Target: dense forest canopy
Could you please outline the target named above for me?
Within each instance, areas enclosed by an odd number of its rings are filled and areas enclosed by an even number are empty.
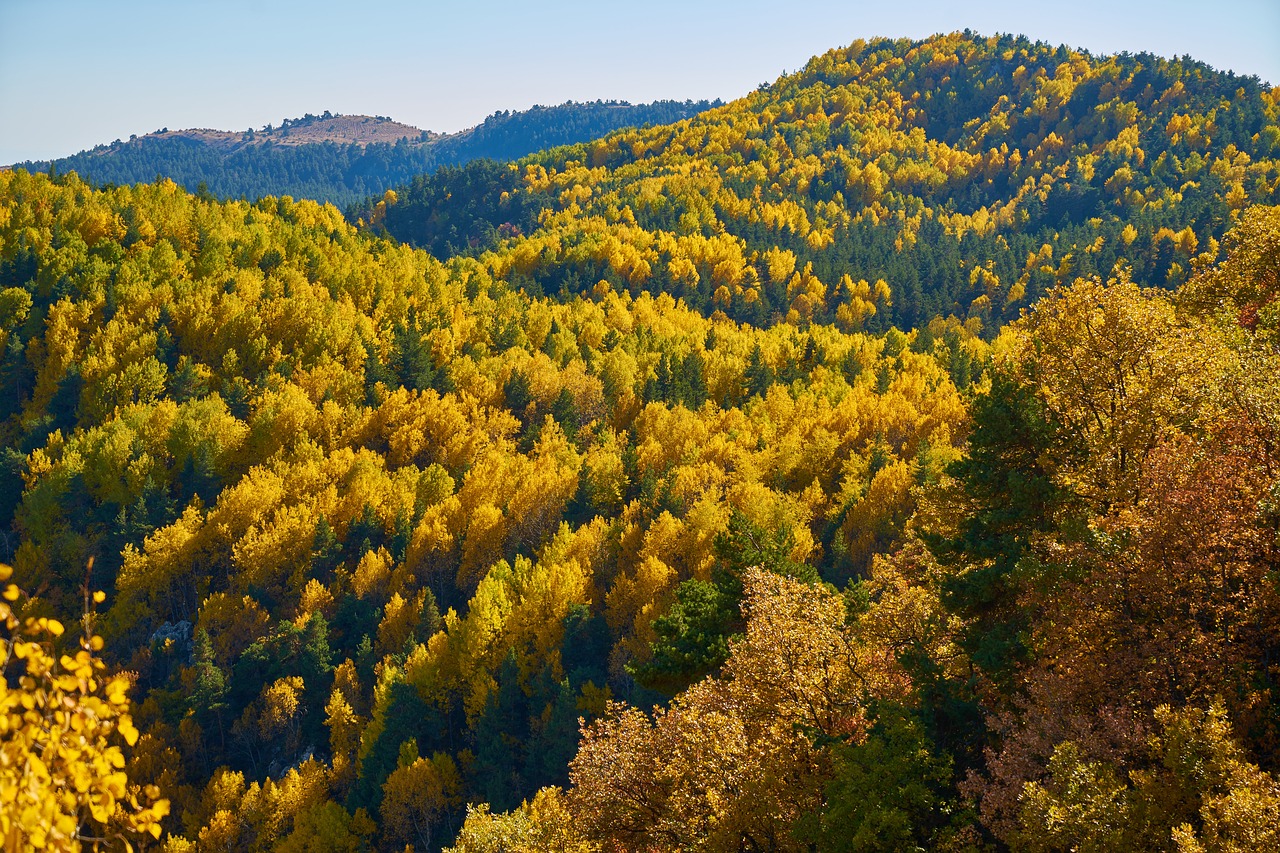
[[[1195,256],[1214,252],[1233,215],[1248,204],[1280,202],[1280,107],[1275,89],[1192,61],[1128,54],[1102,57],[1014,37],[982,38],[966,33],[914,42],[875,40],[832,51],[747,97],[672,125],[616,132],[602,139],[531,155],[515,167],[483,163],[421,176],[397,191],[398,203],[378,219],[370,207],[360,213],[394,235],[443,257],[460,251],[483,257],[494,274],[547,293],[581,293],[603,278],[616,287],[671,293],[705,313],[717,310],[756,325],[814,320],[855,327],[879,280],[886,282],[894,300],[872,326],[918,328],[936,316],[978,317],[989,327],[1014,318],[1048,289],[1086,275],[1110,276],[1119,262],[1144,286],[1175,286],[1187,279]]]
[[[1280,212],[1277,194],[1275,92],[1193,63],[1140,56],[1096,58],[1017,39],[964,36],[854,45],[708,115],[502,163],[445,168],[352,211],[285,196],[223,201],[172,182],[96,187],[75,176],[0,172],[0,563],[0,799],[0,838],[68,850],[104,838],[167,851],[453,851],[1266,850],[1280,849],[1280,588],[1276,584],[1280,481]],[[1085,206],[1046,212],[1068,191]]]
[[[455,134],[433,134],[382,117],[310,115],[242,133],[162,130],[124,142],[112,143],[62,159],[16,164],[29,171],[64,173],[73,171],[93,183],[126,185],[168,177],[191,192],[206,191],[222,199],[289,195],[343,206],[358,202],[441,166],[462,164],[478,158],[513,160],[544,148],[591,140],[621,127],[668,124],[720,104],[704,101],[658,101],[647,104],[595,101],[494,113],[478,126]]]
[[[566,783],[580,715],[602,710],[610,697],[655,700],[632,676],[652,657],[653,624],[686,581],[711,586],[717,564],[750,561],[753,531],[786,531],[779,557],[814,564],[835,583],[857,575],[895,536],[913,505],[909,490],[953,461],[964,406],[953,376],[968,384],[987,350],[962,324],[939,322],[919,352],[900,331],[876,337],[827,327],[758,329],[700,315],[666,295],[634,297],[606,286],[566,303],[521,294],[470,258],[442,263],[419,251],[356,233],[334,208],[285,200],[219,203],[188,195],[171,182],[95,191],[76,180],[14,173],[2,176],[6,352],[3,369],[6,460],[4,488],[16,581],[49,613],[74,622],[91,557],[93,585],[113,590],[98,622],[112,660],[138,675],[140,755],[186,822],[173,828],[193,839],[221,820],[206,786],[262,798],[291,766],[351,810],[382,815],[384,844],[414,841],[410,824],[390,819],[386,801],[408,742],[444,781],[430,821],[437,836],[458,825],[466,800],[513,806],[545,784]],[[248,819],[222,829],[270,846],[290,829]]]

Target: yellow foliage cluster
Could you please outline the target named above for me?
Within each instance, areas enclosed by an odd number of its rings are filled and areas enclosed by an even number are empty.
[[[44,617],[19,617],[13,609],[25,593],[14,584],[8,583],[0,603],[0,624],[5,632],[0,642],[0,799],[0,838],[5,848],[74,851],[119,843],[130,849],[134,838],[161,835],[160,821],[169,813],[169,801],[160,799],[154,786],[143,790],[129,780],[123,743],[133,747],[140,734],[133,722],[127,692],[131,683],[126,675],[108,676],[99,655],[103,640],[87,630],[73,653],[60,651],[66,627],[58,620]],[[11,578],[11,567],[0,565],[0,583]],[[95,593],[94,602],[102,602],[103,593]]]

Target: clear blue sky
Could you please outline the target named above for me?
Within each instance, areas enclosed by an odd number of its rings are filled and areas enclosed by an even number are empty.
[[[207,127],[238,130],[322,111],[387,115],[425,129],[450,132],[475,124],[494,111],[570,100],[733,99],[830,48],[878,35],[918,37],[968,28],[981,33],[1010,32],[1102,53],[1126,50],[1192,56],[1215,66],[1280,84],[1280,0],[1094,0],[995,2],[928,0],[817,2],[658,0],[639,2],[556,0],[545,2],[390,0],[369,5],[331,0],[0,0],[0,163],[67,155],[88,147],[160,128]]]

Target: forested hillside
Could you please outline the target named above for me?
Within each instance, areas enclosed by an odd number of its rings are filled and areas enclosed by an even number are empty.
[[[1091,58],[1020,41],[955,35],[918,43],[856,44],[706,117],[538,154],[522,163],[446,169],[366,204],[351,224],[335,206],[287,198],[220,201],[168,181],[96,188],[74,176],[0,172],[0,668],[0,837],[11,848],[128,842],[136,849],[191,851],[612,851],[1079,850],[1280,850],[1280,513],[1280,208],[1251,202],[1277,193],[1275,91],[1192,64],[1145,57]],[[1082,162],[1105,173],[1087,218],[1043,219]],[[951,112],[904,106],[917,87],[933,101],[998,104],[986,134]],[[997,133],[999,168],[964,147]]]
[[[585,292],[603,278],[616,287],[672,293],[706,314],[715,310],[755,324],[813,319],[855,327],[877,281],[885,280],[895,299],[877,320],[911,329],[939,316],[977,317],[988,325],[1011,320],[1049,288],[1083,275],[1108,275],[1122,262],[1144,286],[1175,286],[1188,278],[1195,255],[1215,248],[1235,213],[1251,202],[1280,202],[1280,110],[1275,89],[1194,62],[1141,54],[1097,57],[1020,38],[955,34],[922,41],[863,41],[815,58],[804,69],[739,100],[673,125],[617,132],[603,139],[532,155],[515,168],[484,164],[422,176],[400,189],[381,223],[393,235],[443,256],[464,250],[481,257],[494,274],[548,294]]]
[[[469,800],[510,808],[545,784],[566,783],[580,715],[595,716],[610,698],[654,699],[635,682],[685,684],[719,664],[725,637],[694,662],[653,660],[654,622],[682,589],[721,597],[730,634],[740,594],[712,583],[717,567],[773,562],[844,583],[894,540],[913,505],[910,490],[954,460],[966,386],[987,351],[960,323],[936,323],[925,347],[898,331],[877,337],[825,327],[756,329],[701,316],[665,295],[634,297],[606,286],[566,303],[523,295],[470,258],[440,263],[424,253],[354,233],[335,208],[270,199],[255,205],[198,200],[170,182],[96,192],[77,181],[14,173],[2,176],[5,465],[4,505],[16,582],[37,597],[29,608],[75,623],[86,583],[111,591],[98,622],[111,663],[137,674],[138,764],[174,803],[173,833],[269,846],[332,821],[339,805],[352,833],[379,817],[378,843],[389,848],[449,837]],[[312,792],[302,804],[279,800],[300,785]]]
[[[997,339],[986,381],[971,401],[964,458],[912,489],[915,511],[888,555],[874,557],[869,572],[841,592],[765,562],[740,574],[743,623],[718,671],[651,712],[618,702],[585,727],[567,791],[550,787],[506,815],[472,808],[455,849],[461,853],[518,850],[759,850],[1272,851],[1280,849],[1280,663],[1280,587],[1276,587],[1278,391],[1280,208],[1254,208],[1228,236],[1225,262],[1199,271],[1177,292],[1140,288],[1125,279],[1085,279],[1051,291]],[[672,626],[668,615],[654,623],[660,647]]]
[[[440,166],[466,163],[479,158],[513,160],[540,149],[590,140],[622,127],[670,124],[719,103],[660,101],[647,104],[596,101],[496,113],[474,128],[454,134],[434,134],[380,117],[313,115],[242,133],[214,131],[162,131],[51,161],[17,164],[28,171],[75,172],[89,182],[125,185],[167,177],[194,193],[203,186],[216,197],[257,199],[267,195],[314,199],[343,206],[363,200]]]

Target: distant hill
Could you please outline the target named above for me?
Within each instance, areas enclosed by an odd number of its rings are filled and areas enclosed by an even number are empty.
[[[989,330],[1016,316],[1048,289],[1086,275],[1109,276],[1120,262],[1144,285],[1174,287],[1218,252],[1218,241],[1248,203],[1280,203],[1280,102],[1270,86],[1193,61],[1138,54],[1099,56],[1020,38],[959,33],[917,41],[864,41],[814,58],[805,68],[722,107],[671,125],[616,132],[604,138],[529,155],[518,167],[481,162],[421,175],[399,190],[397,203],[378,212],[377,201],[354,213],[372,226],[442,257],[462,252],[485,258],[493,274],[538,293],[592,293],[602,280],[615,288],[668,292],[708,315],[718,309],[735,320],[761,324],[786,320],[919,327],[937,315],[976,319]]]
[[[439,134],[379,116],[311,115],[241,132],[209,129],[161,130],[51,161],[27,161],[13,166],[35,172],[75,172],[93,183],[125,185],[167,177],[191,191],[204,188],[216,197],[256,199],[267,195],[314,199],[343,206],[369,197],[442,165],[462,164],[483,157],[509,161],[546,148],[586,141],[625,127],[672,123],[719,104],[705,101],[660,101],[648,104],[596,101],[494,113],[479,126],[453,134]]]
[[[347,145],[394,144],[403,139],[420,144],[444,137],[382,116],[336,115],[326,111],[321,117],[308,114],[298,119],[287,119],[278,127],[268,125],[261,129],[241,132],[199,128],[171,131],[167,127],[127,143],[118,142],[92,150],[91,154],[109,154],[127,146],[150,140],[193,141],[224,152],[274,145],[300,147],[312,144],[331,143]]]

